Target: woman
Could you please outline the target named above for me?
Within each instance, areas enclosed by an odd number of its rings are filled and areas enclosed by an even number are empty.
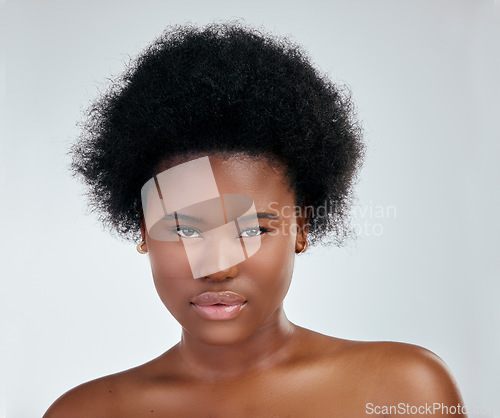
[[[319,334],[292,324],[283,311],[283,301],[291,281],[295,255],[306,252],[309,245],[322,242],[341,244],[348,235],[347,219],[352,187],[363,156],[363,146],[350,101],[339,89],[312,67],[303,50],[287,41],[233,23],[198,28],[189,26],[173,28],[153,43],[92,107],[81,140],[73,147],[73,170],[89,184],[93,206],[100,211],[102,221],[124,237],[139,241],[137,251],[149,255],[154,282],[161,300],[183,328],[180,342],[157,358],[141,366],[80,385],[63,395],[49,409],[44,417],[140,417],[144,416],[201,417],[339,416],[356,417],[367,415],[465,415],[459,391],[443,361],[423,348],[401,343],[348,341]]]

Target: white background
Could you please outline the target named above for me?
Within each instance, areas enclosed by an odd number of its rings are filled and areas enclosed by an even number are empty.
[[[224,1],[38,1],[2,1],[0,11],[1,206],[4,234],[1,241],[1,365],[3,414],[11,418],[39,417],[60,394],[84,381],[129,368],[154,358],[177,342],[181,331],[159,300],[153,287],[147,256],[138,255],[134,244],[121,242],[102,230],[94,215],[87,214],[82,186],[69,175],[67,149],[76,136],[82,109],[106,86],[105,79],[121,72],[129,56],[134,56],[168,25],[190,21],[203,24],[216,19],[243,18],[247,24],[261,25],[278,34],[290,36],[309,52],[315,64],[335,81],[349,84],[367,135],[368,152],[358,189],[358,223],[364,225],[357,241],[344,248],[317,248],[297,258],[294,281],[286,302],[287,315],[295,323],[332,336],[363,340],[395,340],[421,345],[442,356],[454,373],[469,408],[483,408],[483,413],[470,416],[492,417],[500,389],[499,270],[499,209],[498,132],[495,120],[499,118],[499,7],[489,0],[450,0]],[[380,207],[396,209],[378,218]]]

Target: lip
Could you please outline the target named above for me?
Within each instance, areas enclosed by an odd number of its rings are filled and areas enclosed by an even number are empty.
[[[191,304],[195,309],[203,318],[211,320],[227,320],[235,317],[246,305],[247,300],[243,296],[231,291],[208,291],[198,295],[192,299]]]

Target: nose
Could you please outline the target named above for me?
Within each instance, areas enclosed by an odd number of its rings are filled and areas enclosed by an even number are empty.
[[[199,260],[199,277],[215,281],[222,281],[227,279],[234,278],[239,274],[239,263],[244,260],[244,255],[242,251],[241,243],[237,240],[232,239],[221,234],[215,234],[205,242],[204,249]]]
[[[239,266],[240,265],[236,264],[230,267],[202,277],[201,278],[205,280],[208,280],[216,282],[221,282],[228,279],[232,279],[238,276],[239,272]]]
[[[227,226],[227,224],[220,228],[206,232],[204,238],[196,241],[192,240],[193,245],[185,242],[185,246],[193,273],[194,278],[203,278],[215,281],[220,281],[236,277],[239,273],[239,263],[245,260],[245,253],[240,239],[235,239],[237,232],[230,229],[236,227]]]

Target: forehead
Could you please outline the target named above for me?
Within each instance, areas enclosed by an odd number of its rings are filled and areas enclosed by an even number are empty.
[[[185,188],[190,188],[193,193],[195,187],[202,196],[201,190],[208,192],[216,186],[219,194],[244,194],[250,196],[256,201],[274,200],[287,203],[290,199],[294,201],[295,193],[286,174],[285,165],[271,158],[258,158],[242,153],[227,153],[225,154],[194,154],[182,157],[178,157],[168,162],[163,162],[158,165],[156,172],[161,173],[177,172],[174,176],[170,176],[170,180],[164,183],[167,188],[176,186],[184,188],[184,192],[189,192]],[[208,167],[202,164],[195,164],[196,160],[200,162],[204,159],[210,163]],[[211,183],[212,178],[216,185]]]

